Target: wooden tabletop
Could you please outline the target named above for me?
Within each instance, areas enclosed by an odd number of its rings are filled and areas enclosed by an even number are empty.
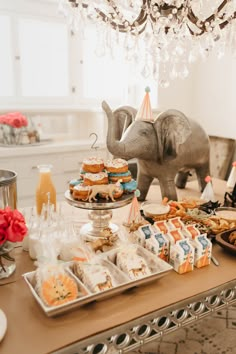
[[[214,256],[218,259],[220,266],[211,265],[200,269],[196,269],[192,272],[180,275],[172,271],[165,276],[148,285],[133,289],[109,299],[87,305],[55,318],[48,318],[43,312],[33,297],[21,274],[34,268],[27,252],[23,251],[21,247],[15,248],[17,267],[17,271],[12,281],[0,286],[0,308],[5,312],[8,322],[7,332],[0,345],[0,352],[6,354],[22,353],[27,354],[45,354],[108,330],[145,315],[218,287],[226,283],[236,279],[235,265],[236,258],[222,249],[214,243],[213,250]],[[190,182],[186,190],[179,190],[178,194],[183,196],[190,195],[199,197],[200,193],[196,188],[196,182]],[[86,211],[75,208],[68,205],[62,205],[67,213],[82,219],[86,219]],[[225,181],[213,181],[217,199],[222,200],[225,189]],[[128,206],[112,212],[114,221],[119,221],[127,215]],[[159,186],[152,186],[149,199],[156,200],[160,199]]]

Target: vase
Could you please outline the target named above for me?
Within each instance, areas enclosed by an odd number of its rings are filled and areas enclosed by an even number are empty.
[[[14,272],[16,268],[15,260],[11,255],[10,257],[10,253],[14,248],[14,243],[12,243],[8,241],[7,241],[2,245],[0,247],[0,279],[7,278],[11,276]]]

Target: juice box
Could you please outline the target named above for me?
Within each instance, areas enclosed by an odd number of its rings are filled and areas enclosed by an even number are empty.
[[[170,246],[170,258],[169,262],[173,267],[174,270],[180,274],[186,273],[194,270],[194,248],[191,244],[189,239],[185,238],[187,239],[177,241],[175,244]]]
[[[156,255],[165,261],[168,262],[169,256],[169,242],[167,238],[161,233],[154,233],[156,234],[152,234],[151,237],[146,239],[145,242],[145,248],[149,250]]]
[[[211,241],[208,239],[206,234],[202,234],[197,236],[192,240],[191,239],[191,244],[193,245],[195,252],[194,261],[194,265],[196,268],[200,268],[210,264],[211,263],[212,245]]]

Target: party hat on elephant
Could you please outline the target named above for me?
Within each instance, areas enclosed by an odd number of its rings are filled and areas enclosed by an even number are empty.
[[[150,88],[146,86],[145,91],[146,92],[141,105],[136,115],[135,120],[140,120],[152,122],[154,121],[153,116],[150,100],[149,91],[150,93]]]
[[[129,212],[127,220],[122,224],[129,227],[129,226],[135,223],[138,223],[142,221],[142,217],[140,211],[140,207],[137,199],[140,195],[140,191],[138,189],[134,192],[134,196],[131,203]]]
[[[213,187],[212,184],[212,180],[210,176],[206,176],[205,180],[206,184],[205,188],[204,189],[200,198],[201,199],[206,201],[210,201],[215,202],[216,200],[214,193]]]
[[[232,164],[232,168],[229,176],[227,182],[227,187],[231,188],[235,188],[234,187],[236,183],[236,162],[235,160]]]

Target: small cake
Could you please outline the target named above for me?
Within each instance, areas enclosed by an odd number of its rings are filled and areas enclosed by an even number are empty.
[[[131,176],[131,172],[129,171],[125,172],[117,173],[108,173],[109,179],[112,183],[114,183],[118,181],[123,182],[127,182],[131,181],[132,177]]]
[[[74,272],[89,290],[95,293],[113,288],[115,284],[111,274],[109,270],[105,267],[99,264],[85,263],[75,262],[74,265]]]
[[[93,185],[108,184],[108,174],[105,172],[100,172],[98,173],[86,173],[84,176],[84,184],[88,186],[88,185],[92,186]]]
[[[47,306],[58,306],[76,299],[78,296],[78,288],[75,280],[65,273],[61,273],[59,274],[50,276],[46,279],[42,281],[41,286],[39,290],[39,294],[42,299]]]
[[[126,183],[122,183],[123,189],[125,194],[126,193],[130,193],[134,192],[137,188],[137,184],[136,180],[132,179],[132,180]]]
[[[72,195],[75,200],[81,200],[86,201],[88,199],[89,195],[90,187],[83,184],[78,184],[80,185],[76,185],[73,189]]]
[[[117,265],[119,269],[126,273],[131,280],[136,280],[144,277],[151,274],[151,272],[147,264],[145,259],[134,252],[136,251],[130,250],[129,248],[118,252],[117,254],[116,261],[116,265]]]
[[[76,186],[82,183],[84,181],[81,179],[72,179],[69,183],[69,187],[70,193],[72,193],[75,186]]]
[[[121,184],[114,190],[113,195],[113,197],[116,199],[120,198],[123,194],[124,192],[122,184]]]
[[[128,162],[126,160],[119,158],[118,158],[111,160],[107,160],[105,163],[105,169],[108,171],[106,172],[115,173],[120,173],[127,172],[128,170]]]
[[[88,157],[83,160],[82,166],[82,170],[89,173],[98,173],[103,171],[104,169],[104,161],[102,158],[94,157]]]

